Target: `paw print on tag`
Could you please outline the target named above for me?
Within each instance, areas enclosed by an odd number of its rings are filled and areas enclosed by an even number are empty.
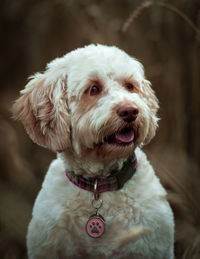
[[[96,238],[102,236],[104,232],[105,228],[104,222],[102,218],[99,216],[94,216],[90,217],[90,218],[87,223],[86,228],[88,235],[94,238]]]

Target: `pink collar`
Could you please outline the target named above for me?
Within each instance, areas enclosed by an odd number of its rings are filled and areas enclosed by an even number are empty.
[[[128,161],[125,161],[123,166],[121,170],[116,172],[117,171],[112,171],[109,177],[94,177],[86,178],[80,175],[77,175],[72,171],[65,172],[68,179],[77,186],[82,189],[89,191],[94,192],[94,185],[97,179],[98,183],[97,189],[96,193],[101,193],[109,191],[113,191],[121,189],[128,180],[132,177],[135,172],[137,168],[137,161],[135,153],[133,153],[133,155],[126,160]]]

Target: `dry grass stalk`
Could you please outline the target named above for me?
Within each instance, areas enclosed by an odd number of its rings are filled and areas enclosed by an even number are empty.
[[[138,7],[134,10],[133,11],[129,17],[125,22],[122,28],[122,32],[126,32],[132,23],[142,14],[144,10],[150,7],[153,3],[152,1],[146,1],[143,3]]]
[[[200,29],[191,21],[187,15],[180,10],[174,6],[170,4],[159,1],[146,1],[140,5],[134,10],[133,11],[129,17],[125,22],[122,28],[122,32],[126,32],[130,26],[144,11],[145,10],[151,6],[154,5],[160,6],[169,10],[175,13],[181,17],[197,34],[198,35],[200,35]]]

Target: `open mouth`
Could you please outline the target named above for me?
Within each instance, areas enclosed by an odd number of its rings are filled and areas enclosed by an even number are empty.
[[[125,128],[121,129],[115,133],[106,138],[105,142],[106,141],[109,144],[124,145],[128,145],[132,143],[134,141],[135,135],[133,128],[129,127],[123,127]]]

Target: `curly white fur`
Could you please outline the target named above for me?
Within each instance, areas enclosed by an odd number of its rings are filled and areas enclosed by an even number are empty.
[[[47,70],[43,73],[33,76],[14,106],[14,111],[17,117],[21,119],[28,133],[33,141],[58,153],[58,158],[51,164],[46,176],[41,190],[36,200],[33,211],[33,217],[29,227],[27,241],[29,258],[118,258],[173,259],[174,223],[171,209],[166,199],[166,193],[155,174],[145,155],[138,147],[149,142],[155,134],[158,119],[156,115],[158,103],[149,81],[145,79],[142,65],[136,60],[117,48],[100,45],[90,45],[71,52],[61,58],[56,59],[47,66]],[[100,239],[93,239],[86,234],[85,225],[89,217],[94,211],[91,205],[93,197],[92,193],[79,188],[67,180],[64,170],[72,170],[77,174],[86,177],[108,176],[113,169],[120,170],[125,160],[135,151],[138,161],[138,165],[135,175],[119,190],[101,194],[103,205],[99,212],[106,218],[106,231]],[[124,128],[133,131],[134,139],[131,143],[109,143],[110,136],[114,136]],[[119,107],[137,107],[139,112],[136,119],[126,122],[117,113]],[[131,84],[134,89],[128,89],[127,84]],[[97,92],[92,94],[93,86]]]

